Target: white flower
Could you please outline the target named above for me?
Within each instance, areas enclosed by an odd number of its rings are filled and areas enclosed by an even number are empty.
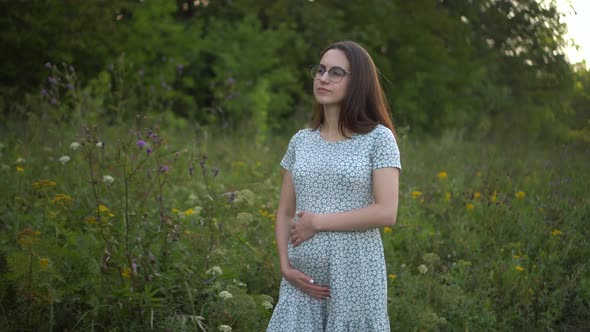
[[[222,275],[222,271],[220,267],[218,266],[214,266],[212,267],[206,271],[206,274],[211,275],[217,276]]]
[[[220,325],[218,328],[219,331],[222,332],[231,332],[232,330],[231,326],[225,325]]]
[[[261,303],[264,308],[268,310],[271,310],[273,308],[273,304],[268,301],[264,301]]]
[[[220,297],[224,300],[228,299],[233,297],[233,296],[230,292],[226,291],[222,291],[219,293],[219,297]]]
[[[62,155],[59,159],[59,163],[60,162],[65,165],[69,160],[70,162],[70,157],[66,155],[63,156]]]
[[[406,265],[405,264],[401,264],[401,268],[404,269],[406,268]]]
[[[238,280],[234,278],[233,281],[233,283],[240,287],[246,287],[247,285],[239,280]]]
[[[96,147],[103,148],[104,146],[104,142],[101,141],[101,142],[96,143]]]
[[[18,157],[16,161],[17,164],[20,164],[25,162],[25,159],[21,157]]]
[[[109,183],[109,184],[114,182],[115,179],[112,176],[108,175],[104,175],[103,178],[103,182],[105,183]]]
[[[426,274],[424,273],[428,272],[428,268],[423,264],[421,264],[418,268],[418,269],[421,274]]]
[[[75,150],[79,148],[80,147],[80,143],[76,142],[72,142],[70,145],[70,148],[73,150]]]

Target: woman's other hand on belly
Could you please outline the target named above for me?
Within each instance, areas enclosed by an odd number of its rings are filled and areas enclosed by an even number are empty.
[[[294,268],[290,268],[282,272],[284,278],[290,283],[305,293],[317,299],[324,299],[330,296],[330,289],[326,287],[320,286],[315,283],[314,279],[306,275],[299,270]]]
[[[291,228],[291,233],[290,242],[294,245],[292,246],[297,246],[303,242],[313,237],[317,232],[314,222],[315,213],[304,211],[300,211],[302,212],[297,212],[297,217],[298,221],[292,223]]]

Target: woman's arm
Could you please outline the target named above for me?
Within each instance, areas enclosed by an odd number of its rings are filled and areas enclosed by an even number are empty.
[[[344,212],[324,214],[316,214],[304,211],[299,213],[300,220],[291,226],[291,242],[296,246],[302,242],[312,237],[315,233],[323,231],[354,231],[394,225],[396,220],[398,206],[399,184],[399,169],[388,167],[386,168],[380,168],[373,171],[373,188],[374,204],[358,209]]]
[[[311,277],[306,275],[302,272],[292,267],[289,261],[288,254],[288,244],[290,236],[290,225],[295,214],[296,202],[295,191],[290,171],[286,171],[284,175],[280,198],[276,216],[276,223],[275,230],[276,242],[279,255],[282,276],[289,282],[311,296],[318,299],[322,299],[330,296],[330,292],[329,288],[320,286],[313,284]]]

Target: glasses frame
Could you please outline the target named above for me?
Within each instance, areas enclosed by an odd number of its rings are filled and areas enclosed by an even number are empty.
[[[320,66],[324,68],[328,74],[328,78],[332,83],[337,84],[341,82],[344,78],[346,76],[352,76],[352,74],[348,71],[338,66],[331,67],[328,71],[325,66],[321,64],[314,64],[309,66],[310,74],[311,77],[315,80],[320,80],[323,75],[319,76],[318,75],[318,70]],[[342,70],[345,74],[346,75],[341,76],[340,80],[336,81],[331,74],[332,69],[338,69]],[[314,76],[314,72],[316,73]]]

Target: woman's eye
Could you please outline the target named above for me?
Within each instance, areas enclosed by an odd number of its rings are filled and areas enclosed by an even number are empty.
[[[345,75],[345,73],[342,69],[338,69],[334,68],[336,69],[331,70],[331,75],[333,76],[340,77]]]

